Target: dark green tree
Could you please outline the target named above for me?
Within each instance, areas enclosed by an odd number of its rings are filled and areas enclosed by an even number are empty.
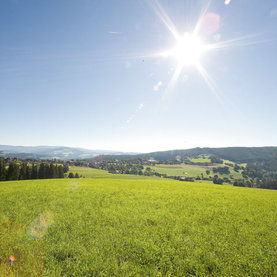
[[[46,178],[45,169],[45,164],[43,163],[42,162],[39,166],[38,174],[38,178],[41,179],[45,179]]]
[[[68,178],[74,178],[74,175],[71,171],[68,176]]]
[[[222,160],[218,157],[214,155],[211,155],[210,157],[211,163],[215,163],[222,164],[223,162],[223,160]]]
[[[31,174],[30,178],[33,179],[37,179],[38,177],[38,169],[36,164],[32,163]]]
[[[30,169],[27,163],[26,167],[25,178],[26,180],[30,179]]]
[[[51,163],[49,167],[49,171],[47,175],[47,178],[55,178],[55,167],[53,163]]]
[[[0,161],[0,181],[5,181],[6,179],[6,168],[4,159],[1,158]]]
[[[219,178],[218,175],[214,175],[213,182],[215,184],[223,184],[223,179]]]
[[[11,162],[8,168],[7,173],[7,180],[18,180],[20,171],[19,167],[16,162]]]
[[[50,167],[48,163],[45,163],[44,167],[45,175],[46,180],[47,179],[52,178],[50,175]]]
[[[62,165],[58,166],[58,178],[64,178],[64,170]]]
[[[19,176],[19,180],[25,180],[26,174],[26,168],[27,166],[24,162],[21,166]]]
[[[59,176],[58,165],[56,164],[54,168],[54,178],[59,178]]]
[[[67,173],[69,170],[69,166],[68,165],[64,165],[63,167],[64,173]]]

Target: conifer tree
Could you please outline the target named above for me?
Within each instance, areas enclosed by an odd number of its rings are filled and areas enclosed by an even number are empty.
[[[19,180],[24,180],[26,176],[26,165],[24,162],[21,166],[19,176]]]
[[[50,177],[50,168],[48,163],[45,163],[44,167],[45,177],[44,178],[48,179],[53,177]]]
[[[4,158],[3,160],[1,157],[0,162],[0,181],[5,181],[6,179],[6,170]]]
[[[8,168],[7,173],[7,180],[18,180],[20,171],[19,167],[15,162],[11,162]]]
[[[49,173],[47,174],[47,178],[55,178],[55,168],[53,163],[51,163],[49,167]]]
[[[64,178],[64,170],[62,165],[61,164],[58,168],[58,178]]]
[[[31,179],[37,179],[38,177],[38,171],[37,164],[36,166],[33,162],[32,164],[31,175]]]
[[[39,166],[38,174],[38,178],[41,179],[45,179],[45,167],[44,163],[41,163]]]
[[[26,170],[25,174],[26,172],[25,176],[25,180],[31,179],[30,178],[30,169],[27,163],[26,166]]]
[[[59,178],[58,169],[58,165],[56,164],[54,168],[54,178]]]

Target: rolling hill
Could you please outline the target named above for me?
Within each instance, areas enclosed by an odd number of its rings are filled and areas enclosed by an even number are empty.
[[[111,159],[118,159],[122,160],[127,159],[134,159],[138,158],[143,159],[153,159],[159,161],[172,160],[176,160],[176,156],[185,157],[192,157],[200,155],[214,155],[226,160],[228,160],[239,163],[258,162],[266,161],[271,160],[277,160],[277,147],[237,147],[215,148],[195,148],[183,150],[176,150],[153,152],[144,154],[132,155],[120,155],[122,156],[106,155],[104,158],[108,160]]]
[[[83,159],[95,157],[95,156],[108,154],[119,155],[123,153],[117,151],[101,150],[92,150],[81,148],[77,148],[61,146],[20,146],[0,145],[0,157],[18,157],[24,159],[30,158],[31,159],[54,159],[54,158],[63,160],[72,159]]]
[[[153,152],[144,154],[104,150],[94,150],[79,148],[60,146],[20,146],[0,145],[0,157],[18,157],[23,159],[27,158],[42,159],[54,159],[54,158],[63,160],[74,159],[89,159],[100,155],[104,157],[105,160],[109,160],[116,159],[121,160],[142,159],[146,160],[153,159],[158,161],[175,160],[177,156],[182,158],[187,157],[196,157],[200,155],[214,155],[226,160],[228,160],[239,163],[259,162],[277,160],[277,147],[272,146],[264,147],[236,147],[214,148],[203,148],[181,149],[165,151]]]

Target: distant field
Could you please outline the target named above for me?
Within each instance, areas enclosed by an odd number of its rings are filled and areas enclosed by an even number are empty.
[[[4,182],[0,182],[0,276],[157,276],[277,276],[277,191],[242,188],[209,184],[190,183],[167,180],[138,180],[88,179],[60,179]],[[14,255],[16,260],[11,266],[8,262],[9,255]]]
[[[191,158],[190,161],[196,163],[208,163],[212,161],[208,158]]]
[[[90,178],[103,178],[122,179],[152,179],[156,177],[138,176],[139,175],[124,174],[112,174],[107,171],[91,168],[86,167],[70,166],[70,168],[68,174],[71,172],[75,174],[76,173],[83,176],[83,177]]]
[[[157,165],[155,166],[149,166],[152,170],[157,172],[161,174],[166,174],[170,176],[183,176],[196,177],[201,175],[201,173],[205,173],[206,170],[200,167],[191,165]],[[148,167],[147,165],[145,168]]]
[[[178,176],[197,177],[197,176],[201,177],[201,173],[206,177],[210,176],[212,177],[215,175],[212,170],[213,167],[194,165],[181,164],[179,165],[166,165],[158,164],[154,166],[146,166],[145,167],[150,167],[152,170],[157,172],[161,174],[166,174],[169,176]],[[232,175],[234,179],[237,179],[242,178],[241,173],[237,172],[236,172],[230,168],[231,175],[230,173],[230,175],[215,173],[219,176],[222,177],[228,177]],[[210,170],[210,174],[208,175],[207,176],[206,170]]]

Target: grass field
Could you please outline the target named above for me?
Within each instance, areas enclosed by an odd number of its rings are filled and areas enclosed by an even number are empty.
[[[76,173],[86,178],[95,178],[122,179],[152,179],[156,177],[154,177],[143,176],[128,174],[112,174],[107,171],[103,170],[85,167],[71,166],[70,166],[68,174],[71,172],[75,174]]]
[[[208,158],[191,158],[190,161],[196,163],[208,163],[212,161]]]
[[[238,179],[242,178],[241,173],[237,172],[233,171],[235,170],[230,169],[230,175],[216,173],[214,174],[212,170],[212,167],[207,166],[191,165],[184,164],[172,165],[168,165],[158,164],[154,166],[146,166],[145,167],[150,167],[152,170],[161,174],[166,174],[169,176],[178,176],[193,177],[197,177],[197,176],[201,177],[201,172],[205,178],[206,177],[217,175],[221,177],[228,177],[232,175],[234,179]],[[210,174],[208,176],[206,173],[206,169],[210,170]]]
[[[0,276],[154,276],[277,276],[277,192],[273,191],[204,184],[181,182],[170,180],[129,180],[101,179],[67,179],[0,182]],[[8,262],[9,255],[14,255],[16,260],[11,266]]]

